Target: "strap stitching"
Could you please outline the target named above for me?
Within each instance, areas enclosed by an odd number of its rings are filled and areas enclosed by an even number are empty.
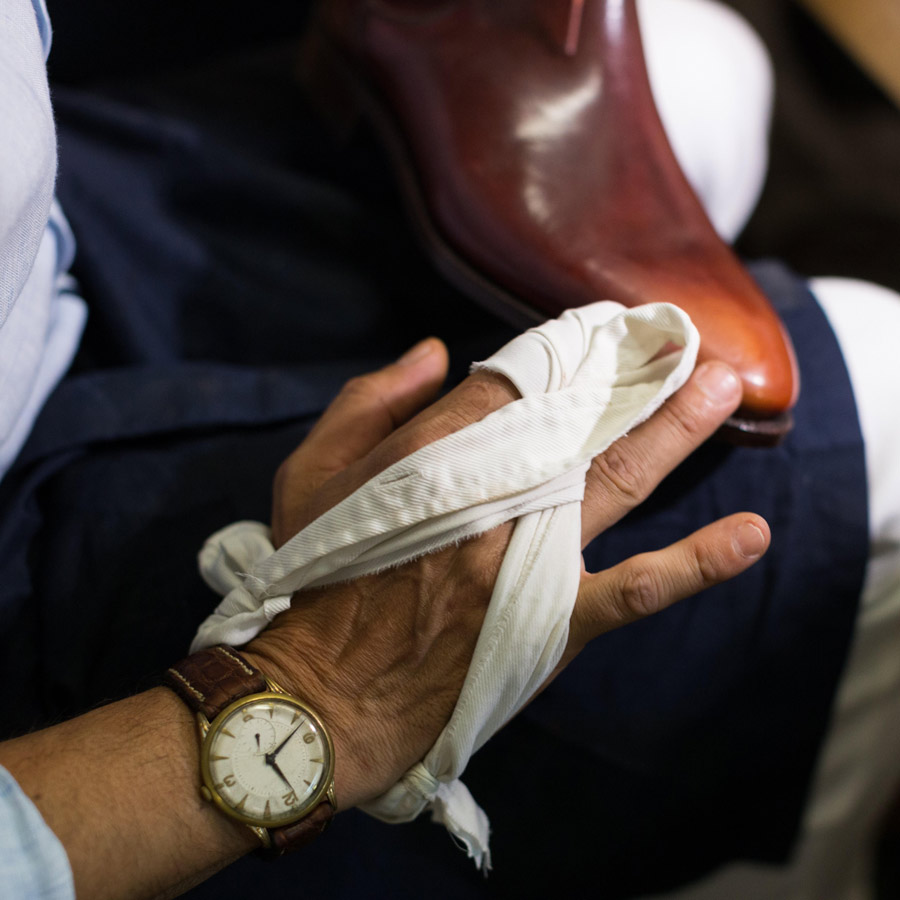
[[[173,668],[169,668],[167,672],[175,677],[196,697],[202,702],[206,703],[206,696],[201,692],[184,677],[179,671]]]
[[[239,666],[245,674],[252,676],[256,674],[241,657],[231,652],[226,648],[220,645],[214,648],[219,652],[225,655]]]

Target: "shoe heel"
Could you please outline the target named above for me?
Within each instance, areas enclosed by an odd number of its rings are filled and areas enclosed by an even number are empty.
[[[361,116],[361,105],[358,90],[346,68],[341,61],[339,52],[330,42],[319,27],[313,26],[308,30],[301,43],[296,69],[296,76],[311,105],[341,142],[349,142],[360,122]]]

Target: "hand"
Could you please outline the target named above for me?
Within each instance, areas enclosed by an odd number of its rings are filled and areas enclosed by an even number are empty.
[[[295,596],[293,607],[245,649],[246,655],[280,683],[318,708],[332,728],[337,753],[336,786],[340,807],[357,804],[382,792],[427,751],[452,712],[471,656],[511,526],[505,527],[390,571]],[[256,846],[251,831],[235,825],[199,797],[196,723],[185,705],[170,691],[160,687],[89,712],[69,721],[0,745],[0,759],[36,804],[67,850],[78,894],[95,898],[175,895]],[[429,340],[404,361],[348,384],[310,435],[281,468],[275,483],[274,538],[280,543],[373,474],[416,449],[514,399],[516,391],[500,377],[479,374],[408,422],[436,393],[446,369],[446,353],[439,341]],[[653,612],[747,568],[768,546],[768,528],[758,516],[739,514],[716,522],[662,551],[636,556],[598,574],[583,573],[563,665],[595,635]],[[709,436],[737,405],[739,390],[734,374],[718,364],[707,364],[650,420],[598,457],[591,469],[583,511],[584,544],[640,502],[669,470]],[[141,804],[133,804],[135,771],[142,774]],[[114,853],[133,862],[111,870],[106,861]]]
[[[512,526],[511,522],[487,534],[385,572],[296,595],[291,608],[245,649],[263,670],[318,708],[331,727],[337,748],[336,791],[341,808],[376,797],[425,754],[450,716],[463,682]],[[519,396],[507,379],[488,373],[475,374],[438,402],[414,416],[437,392],[446,372],[446,349],[434,338],[419,344],[397,363],[348,383],[304,442],[281,466],[274,484],[273,537],[276,547],[377,473],[426,444],[467,425]],[[584,570],[561,669],[595,636],[645,616],[745,570],[767,550],[769,527],[760,517],[745,512],[714,522],[664,550],[635,556],[595,575]],[[740,384],[732,371],[720,363],[706,363],[653,417],[595,459],[588,476],[582,526],[583,547],[646,498],[662,478],[715,431],[740,403]]]

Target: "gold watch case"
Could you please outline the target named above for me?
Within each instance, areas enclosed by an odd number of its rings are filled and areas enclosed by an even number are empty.
[[[334,749],[332,740],[317,713],[299,699],[287,694],[270,682],[271,690],[242,697],[224,708],[211,723],[199,712],[198,721],[201,737],[201,794],[216,805],[223,813],[252,828],[268,845],[268,829],[292,824],[307,815],[327,797],[334,807]]]

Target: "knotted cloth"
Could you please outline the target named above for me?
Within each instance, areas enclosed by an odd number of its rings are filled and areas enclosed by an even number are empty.
[[[565,648],[581,572],[581,508],[587,471],[593,458],[652,413],[686,381],[695,363],[699,337],[687,315],[663,302],[629,309],[609,301],[575,309],[519,336],[486,361],[472,365],[509,377],[522,396],[478,421],[423,448],[387,468],[274,551],[265,525],[241,521],[211,536],[199,554],[203,578],[225,598],[200,627],[191,652],[219,643],[244,645],[289,605],[294,591],[347,580],[394,566],[517,519],[464,683],[452,717],[427,755],[389,790],[362,808],[389,823],[410,821],[426,808],[462,842],[480,867],[489,870],[488,819],[459,779],[471,755],[527,702],[554,669]]]

